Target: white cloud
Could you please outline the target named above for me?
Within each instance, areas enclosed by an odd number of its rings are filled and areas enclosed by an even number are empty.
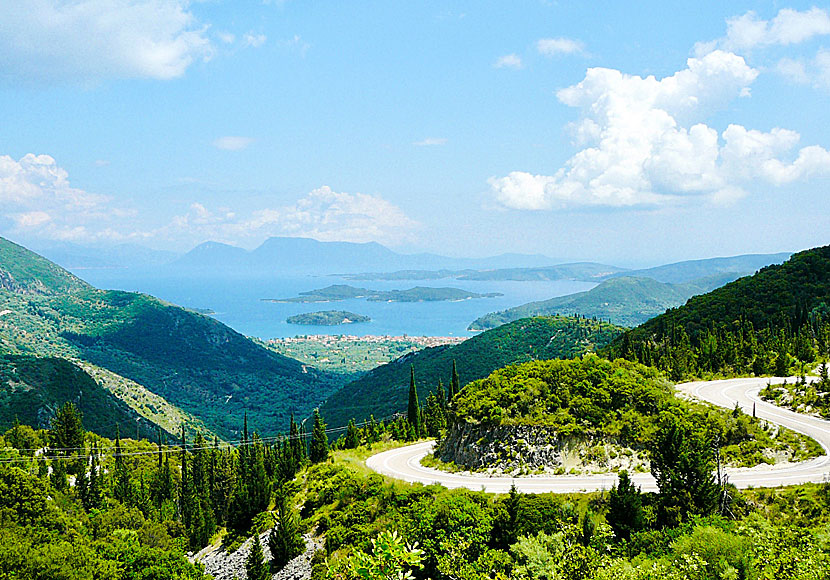
[[[216,139],[212,142],[213,146],[222,150],[235,151],[242,150],[246,148],[254,142],[253,138],[241,136],[224,136]]]
[[[777,69],[780,73],[792,81],[799,84],[810,85],[816,88],[830,89],[830,50],[821,48],[813,59],[794,59],[786,58],[782,59],[778,62]]]
[[[727,20],[727,32],[725,37],[711,42],[699,43],[695,46],[695,52],[699,56],[718,48],[724,50],[742,52],[762,47],[791,45],[801,43],[816,37],[830,34],[830,13],[826,10],[815,7],[802,11],[782,8],[772,20],[761,20],[754,10]]]
[[[245,47],[259,47],[265,44],[267,39],[266,35],[262,34],[254,34],[249,32],[244,35],[243,39]]]
[[[0,76],[32,82],[64,81],[85,82],[109,78],[144,78],[169,79],[181,76],[195,60],[211,58],[212,48],[204,25],[200,24],[189,10],[186,0],[29,0],[24,7],[16,2],[0,2]]]
[[[232,33],[228,32],[217,32],[217,36],[222,43],[227,44],[232,44],[236,41],[236,36]]]
[[[443,145],[447,143],[447,139],[445,138],[428,137],[422,140],[414,142],[413,145],[421,147],[428,146],[436,146]]]
[[[584,50],[584,45],[579,41],[567,38],[548,38],[538,40],[536,44],[537,50],[540,54],[547,56],[553,56],[575,54],[581,54]]]
[[[346,241],[359,242],[376,241],[394,245],[409,239],[418,224],[404,214],[403,210],[381,197],[359,193],[355,194],[336,192],[326,185],[314,190],[290,205],[255,210],[246,215],[240,215],[225,208],[212,212],[199,203],[192,204],[186,214],[175,217],[171,224],[155,233],[158,237],[177,238],[210,239],[232,243],[249,242],[258,242],[267,237],[276,235],[310,237],[325,241]]]
[[[519,69],[523,67],[523,63],[521,58],[515,54],[510,54],[499,57],[496,61],[493,66],[496,68],[508,68]]]
[[[699,58],[690,58],[686,68],[662,79],[627,75],[615,69],[590,68],[582,82],[557,92],[561,103],[580,109],[582,119],[571,126],[577,144],[583,147],[552,175],[539,175],[518,171],[488,180],[496,198],[504,207],[533,210],[586,206],[654,206],[681,203],[692,196],[714,203],[726,203],[744,195],[746,185],[760,179],[776,186],[820,175],[830,175],[830,153],[820,147],[806,147],[794,153],[800,135],[781,128],[766,133],[731,124],[722,134],[702,122],[708,114],[736,98],[748,95],[750,86],[758,74],[739,55],[717,50]]]
[[[59,166],[53,158],[47,155],[28,154],[17,161],[8,156],[0,156],[0,219],[11,223],[15,233],[28,233],[35,232],[42,237],[58,239],[92,239],[98,236],[102,228],[134,215],[128,210],[112,206],[111,201],[107,196],[86,192],[70,185],[67,171]]]

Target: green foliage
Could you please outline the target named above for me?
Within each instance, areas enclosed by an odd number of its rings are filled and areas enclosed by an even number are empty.
[[[319,409],[315,409],[314,414],[314,423],[309,452],[309,458],[312,463],[319,463],[327,460],[329,455],[328,442],[328,437],[326,433],[326,426],[320,414]]]
[[[624,276],[607,280],[590,290],[541,301],[533,302],[482,316],[469,325],[469,330],[487,330],[523,318],[535,316],[548,316],[566,312],[577,312],[587,317],[607,320],[622,326],[636,326],[664,312],[668,309],[682,305],[692,296],[714,289],[741,276],[738,271],[679,284],[665,283],[649,278]]]
[[[253,537],[251,549],[245,563],[246,575],[247,580],[268,580],[270,576],[267,565],[264,560],[264,555],[258,532]]]
[[[606,323],[581,318],[559,317],[540,317],[517,321],[483,333],[456,345],[427,348],[376,368],[360,379],[347,385],[327,399],[320,409],[333,427],[345,426],[351,417],[360,422],[370,416],[385,417],[407,410],[407,387],[410,381],[410,367],[414,368],[419,384],[431,390],[440,381],[447,382],[458,391],[462,385],[473,380],[485,377],[495,370],[507,365],[540,359],[571,358],[604,347],[623,329]],[[451,369],[456,359],[458,380],[455,384],[451,378]]]
[[[665,413],[655,437],[650,444],[651,468],[659,489],[658,500],[658,522],[664,525],[674,526],[694,515],[708,515],[714,512],[718,506],[718,488],[714,480],[713,471],[715,466],[713,448],[704,431],[672,413]]]
[[[366,553],[360,550],[356,550],[352,553],[342,571],[335,569],[330,571],[328,578],[338,578],[372,580],[409,580],[413,578],[411,569],[420,567],[421,563],[422,551],[415,546],[407,545],[396,531],[382,531],[376,538],[372,539],[372,553]]]
[[[300,528],[297,514],[291,503],[293,496],[283,489],[278,492],[276,506],[277,513],[275,517],[274,525],[268,537],[268,544],[272,556],[271,565],[276,570],[282,569],[289,561],[303,553],[305,549],[305,543]]]
[[[645,527],[645,519],[643,511],[642,498],[640,490],[634,486],[630,479],[627,471],[623,470],[619,474],[618,483],[609,491],[608,504],[608,510],[605,517],[616,538],[625,541],[630,539],[632,533],[636,533]]]
[[[647,322],[618,339],[608,349],[607,354],[653,364],[668,372],[674,380],[713,373],[726,375],[745,374],[787,376],[796,368],[811,363],[827,343],[830,327],[823,305],[830,303],[830,245],[794,254],[786,263],[765,267],[753,276],[742,278],[709,293],[691,298],[687,303]]]
[[[288,317],[285,321],[290,324],[334,326],[344,324],[368,322],[372,321],[370,317],[346,311],[338,310],[327,310],[300,314]]]

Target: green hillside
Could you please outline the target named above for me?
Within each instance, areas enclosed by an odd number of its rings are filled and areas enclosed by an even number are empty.
[[[116,425],[120,425],[125,434],[135,435],[137,428],[141,437],[156,438],[156,426],[139,415],[123,402],[97,384],[91,376],[70,362],[59,358],[43,358],[21,355],[0,356],[0,433],[13,426],[15,419],[38,428],[47,428],[55,410],[68,401],[74,402],[84,416],[84,423],[89,430],[104,436],[115,436]]]
[[[523,317],[574,313],[609,320],[615,324],[631,327],[638,325],[670,308],[683,304],[691,296],[705,292],[735,279],[742,274],[731,272],[682,284],[662,283],[650,278],[640,277],[622,277],[610,279],[587,291],[526,304],[480,317],[468,326],[470,330],[487,330]]]
[[[0,288],[13,292],[29,294],[53,294],[70,292],[91,288],[87,284],[67,271],[46,259],[10,241],[0,238]]]
[[[271,433],[285,430],[291,411],[303,416],[337,387],[325,374],[267,349],[211,318],[138,293],[99,290],[75,282],[75,291],[51,294],[0,289],[0,347],[4,352],[52,357],[57,356],[83,360],[140,384],[185,411],[202,419],[209,429],[226,438],[234,438],[247,410],[252,428]],[[51,272],[50,283],[57,279],[77,280],[53,265],[44,268],[43,259],[32,253],[17,253],[13,267],[18,271]],[[32,277],[28,283],[32,287],[50,287]]]
[[[675,378],[709,372],[770,374],[790,373],[795,362],[810,363],[827,347],[827,328],[830,318],[830,245],[794,254],[786,263],[765,267],[754,275],[742,278],[706,294],[693,297],[684,306],[670,310],[620,337],[609,349],[609,355],[643,360],[670,370]]]
[[[405,356],[372,370],[363,377],[347,385],[330,397],[320,409],[330,426],[344,426],[350,418],[363,419],[372,414],[378,419],[406,410],[411,366],[415,369],[416,380],[423,397],[441,381],[449,385],[453,360],[457,361],[457,368],[461,385],[486,376],[494,370],[512,364],[540,359],[569,358],[602,348],[623,330],[608,323],[586,319],[556,316],[523,319],[483,333],[457,345],[429,348]]]

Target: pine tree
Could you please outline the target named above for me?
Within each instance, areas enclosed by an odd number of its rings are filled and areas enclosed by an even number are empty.
[[[250,517],[251,519],[259,513],[266,510],[270,502],[271,492],[271,482],[267,475],[264,462],[264,447],[258,434],[254,432],[251,443],[248,459],[250,463],[248,470],[249,477],[248,484],[248,496],[250,504]]]
[[[269,572],[264,560],[264,555],[258,532],[254,534],[251,550],[245,564],[247,580],[267,580],[270,576]]]
[[[413,438],[418,438],[421,433],[420,408],[418,398],[413,366],[410,366],[411,374],[409,390],[409,398],[407,414],[407,418],[412,432]]]
[[[103,499],[101,480],[101,475],[99,467],[98,449],[96,444],[93,443],[91,449],[89,481],[87,492],[87,509],[95,509],[101,506]]]
[[[291,560],[305,551],[305,542],[300,530],[298,517],[291,505],[291,498],[283,488],[278,492],[276,501],[277,513],[274,527],[269,534],[268,543],[272,558],[271,564],[274,571],[280,570]]]
[[[309,458],[312,463],[319,463],[327,460],[329,453],[328,442],[325,425],[319,413],[319,409],[315,409],[314,414],[314,424],[309,453]]]
[[[299,426],[295,421],[293,413],[291,415],[289,437],[290,448],[294,459],[295,471],[305,462],[306,457],[304,440],[301,436]]]
[[[632,533],[642,530],[645,524],[641,493],[632,483],[626,470],[621,470],[619,474],[618,484],[609,490],[608,511],[606,515],[606,520],[614,533],[616,538],[620,540],[628,540]]]

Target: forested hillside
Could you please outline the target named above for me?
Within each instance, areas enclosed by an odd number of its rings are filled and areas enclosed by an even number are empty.
[[[27,290],[0,289],[0,346],[8,353],[75,358],[87,361],[140,384],[182,409],[203,419],[208,428],[226,438],[234,438],[247,410],[251,423],[264,432],[276,432],[283,428],[292,412],[303,416],[337,387],[326,374],[262,347],[212,318],[136,293],[97,290],[38,256],[1,239],[0,246],[10,261],[0,265],[7,272],[28,272],[25,288],[38,288],[40,293],[34,294]]]
[[[739,277],[740,273],[726,273],[681,284],[663,283],[650,278],[625,276],[605,281],[591,290],[522,305],[502,311],[488,314],[479,318],[470,324],[469,330],[487,330],[523,317],[578,313],[587,317],[608,320],[614,324],[631,327],[640,324],[672,307],[682,304],[691,296],[711,290]]]
[[[94,379],[82,369],[67,360],[59,358],[44,358],[21,355],[8,355],[0,357],[0,431],[6,431],[16,422],[46,429],[56,410],[68,401],[74,402],[85,418],[87,427],[96,433],[106,436],[114,436],[118,425],[127,432],[146,438],[156,437],[157,426],[139,415],[125,403],[98,385]]]
[[[698,375],[704,373],[775,374],[779,376],[802,371],[804,366],[816,360],[817,355],[826,354],[830,329],[830,245],[794,254],[786,263],[766,267],[753,276],[742,278],[709,293],[691,298],[684,306],[670,310],[619,337],[608,349],[608,355],[638,360],[668,370],[673,378]]]
[[[345,425],[350,418],[363,419],[373,414],[378,419],[406,409],[410,376],[410,367],[414,368],[417,383],[424,395],[441,381],[446,385],[450,384],[453,361],[456,361],[460,385],[484,377],[497,368],[530,360],[573,357],[605,347],[622,329],[607,323],[581,318],[554,316],[523,319],[483,333],[457,345],[429,348],[405,356],[372,370],[363,377],[345,386],[329,398],[321,408],[321,412],[332,426]]]

